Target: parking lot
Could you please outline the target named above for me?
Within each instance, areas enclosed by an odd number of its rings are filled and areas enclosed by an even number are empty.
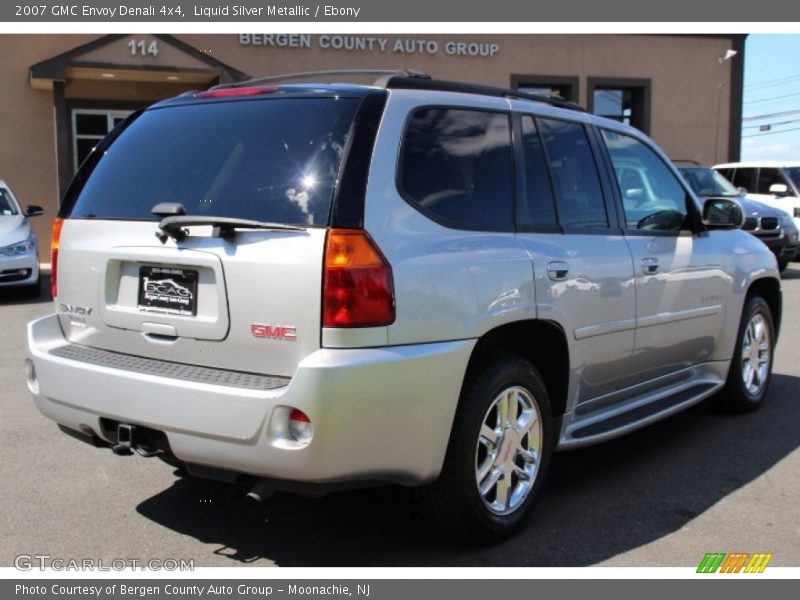
[[[465,548],[443,541],[419,519],[407,490],[389,487],[310,499],[280,493],[264,504],[253,504],[238,487],[176,477],[170,467],[157,460],[119,456],[80,443],[62,434],[52,422],[41,416],[30,401],[23,373],[26,322],[52,310],[49,298],[30,300],[0,290],[0,506],[0,566],[12,566],[18,554],[44,554],[65,559],[194,559],[195,566],[583,566],[696,566],[706,552],[772,552],[772,566],[800,566],[800,265],[795,263],[784,276],[784,319],[768,401],[758,413],[741,416],[720,415],[704,404],[611,443],[556,455],[544,495],[520,536],[492,548]],[[103,390],[86,389],[87,394],[103,394]]]

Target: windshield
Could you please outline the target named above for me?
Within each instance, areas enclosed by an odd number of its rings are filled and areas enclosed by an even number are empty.
[[[13,216],[18,214],[18,209],[16,203],[8,190],[4,188],[0,187],[0,216]]]
[[[359,99],[325,97],[207,102],[148,110],[132,122],[99,160],[80,191],[70,214],[74,218],[102,218],[144,220],[158,220],[150,213],[153,206],[163,202],[181,203],[188,215],[229,217],[288,224],[325,226],[328,221],[333,193],[344,149]]]
[[[800,167],[793,167],[785,169],[791,179],[796,189],[800,191]]]
[[[718,172],[710,168],[685,168],[679,169],[682,174],[696,195],[703,197],[715,196],[728,197],[733,197],[741,195],[739,191],[723,176]]]

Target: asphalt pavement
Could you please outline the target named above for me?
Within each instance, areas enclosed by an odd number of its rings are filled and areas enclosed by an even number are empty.
[[[280,493],[261,505],[248,500],[238,487],[176,476],[173,468],[155,459],[116,456],[68,438],[34,408],[26,387],[23,366],[26,322],[53,309],[49,297],[30,300],[0,289],[0,566],[13,566],[16,555],[41,554],[64,559],[193,559],[195,566],[584,566],[696,566],[706,552],[772,552],[772,566],[800,566],[800,277],[800,265],[796,263],[784,276],[784,319],[768,399],[762,409],[752,415],[726,416],[703,404],[620,439],[599,446],[556,454],[545,491],[521,535],[489,548],[465,548],[441,539],[419,516],[406,489],[390,487],[307,498]],[[86,394],[101,394],[105,391],[87,389]]]

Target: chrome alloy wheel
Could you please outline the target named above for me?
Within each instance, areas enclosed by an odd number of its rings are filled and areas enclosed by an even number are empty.
[[[742,377],[745,388],[750,395],[757,396],[763,389],[767,382],[770,361],[771,343],[769,328],[764,318],[759,312],[752,316],[743,334],[741,358],[742,362]]]
[[[494,514],[505,515],[514,512],[527,498],[534,484],[539,468],[542,451],[542,422],[537,403],[533,399],[529,391],[521,387],[513,386],[505,389],[495,397],[483,420],[476,448],[475,469],[476,484],[480,495],[486,507]]]

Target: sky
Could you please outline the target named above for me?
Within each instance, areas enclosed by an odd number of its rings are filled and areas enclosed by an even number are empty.
[[[800,35],[758,34],[748,36],[746,40],[745,55],[742,143],[742,160],[800,160]],[[769,131],[761,131],[762,126],[770,125]]]

